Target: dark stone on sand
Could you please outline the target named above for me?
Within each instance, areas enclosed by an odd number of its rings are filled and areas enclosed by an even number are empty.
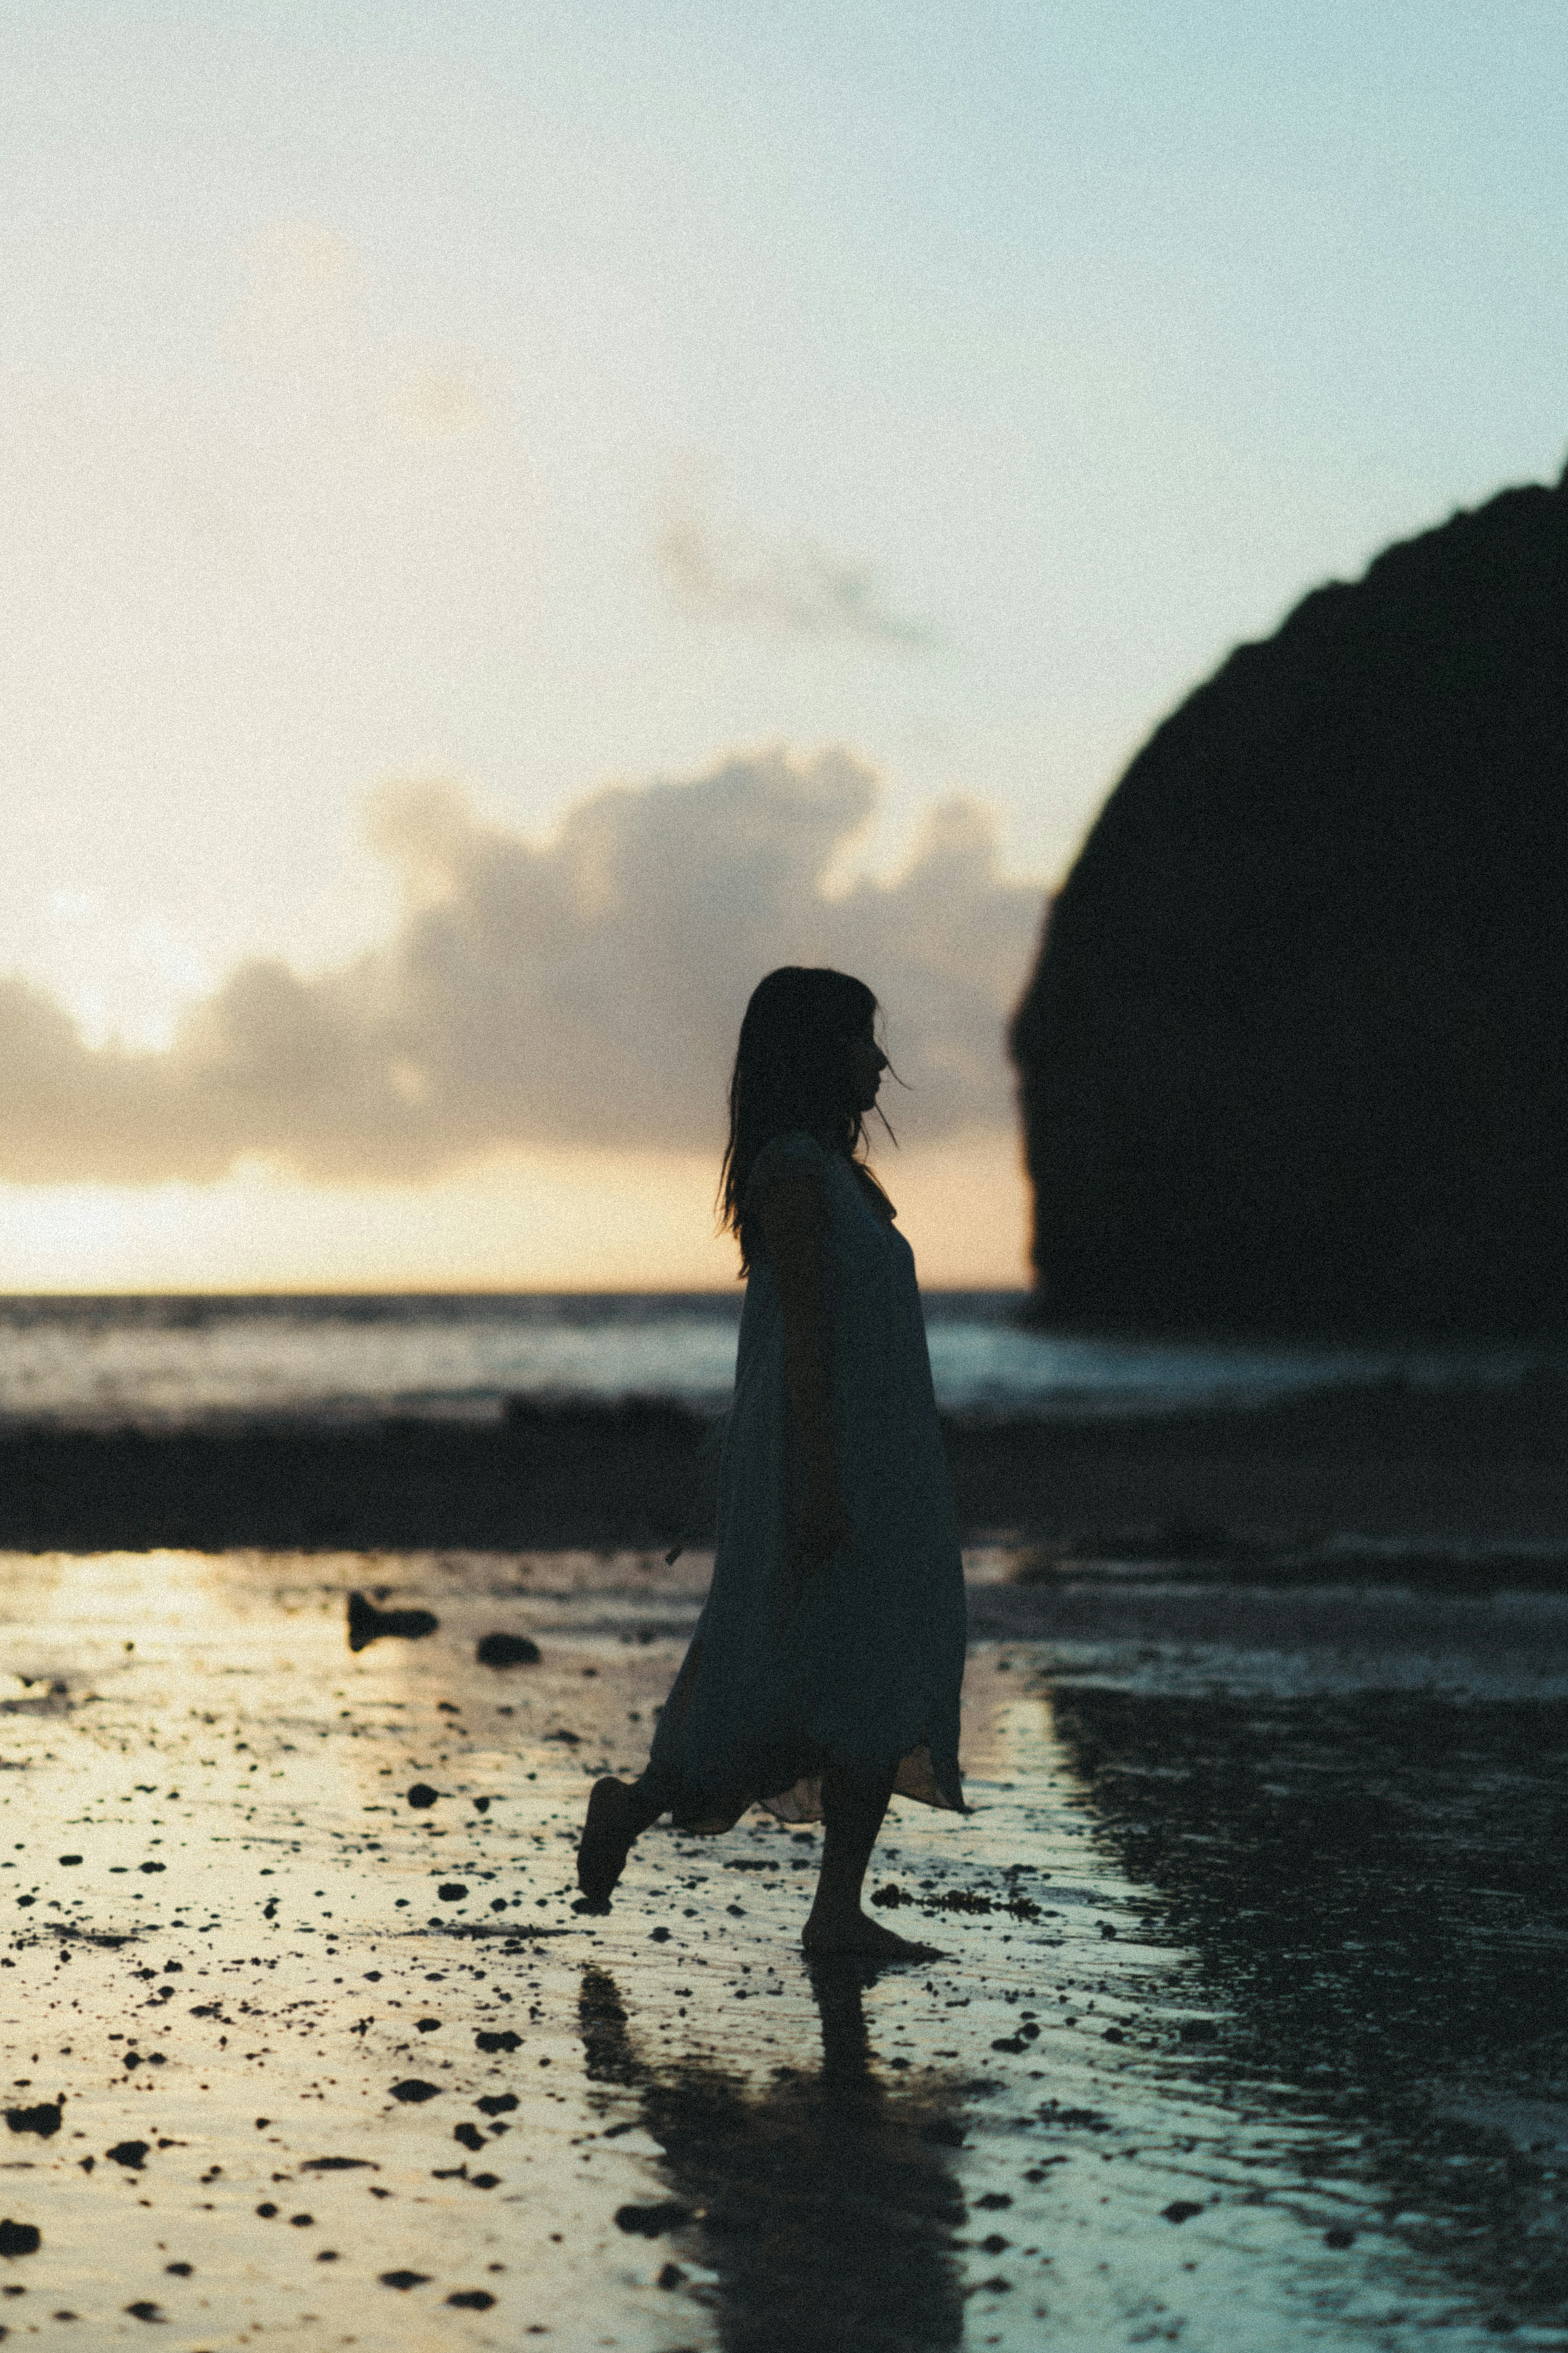
[[[389,2272],[379,2275],[380,2283],[396,2290],[405,2292],[417,2285],[428,2284],[429,2276],[406,2269],[401,2269]]]
[[[468,2178],[470,2186],[484,2192],[500,2185],[500,2178],[491,2173],[482,2172]]]
[[[1560,1043],[1568,1026],[1568,799],[1562,784],[1568,717],[1568,476],[1554,489],[1519,487],[1382,554],[1357,585],[1332,583],[1307,596],[1267,642],[1243,645],[1154,732],[1108,801],[1052,909],[1040,959],[1013,1029],[1035,1198],[1035,1262],[1041,1311],[1064,1323],[1494,1334],[1559,1332],[1568,1325],[1568,1071]]]
[[[438,1800],[439,1792],[430,1786],[423,1783],[415,1783],[406,1793],[409,1805],[417,1810],[428,1809]]]
[[[573,1746],[582,1745],[583,1736],[568,1729],[555,1729],[542,1736],[545,1742],[552,1742]]]
[[[142,1874],[159,1873],[164,1871],[166,1867],[163,1862],[150,1860],[144,1862],[137,1867]]]
[[[657,2275],[656,2284],[660,2289],[672,2290],[683,2284],[689,2274],[677,2263],[667,2262],[660,2269]]]
[[[445,2300],[450,2308],[481,2311],[490,2310],[494,2306],[497,2298],[489,2292],[477,2289],[455,2292]]]
[[[164,2268],[166,2274],[183,2278],[193,2276],[194,2267],[189,2262],[177,2262],[167,2263]]]
[[[666,1926],[661,1925],[655,1927],[650,1933],[650,1941],[662,1942],[670,1940],[671,1931]]]
[[[31,2133],[47,2138],[58,2131],[62,2121],[63,2098],[54,2103],[43,2103],[31,2106],[5,2109],[5,2121],[11,2132],[16,2134]]]
[[[1117,2043],[1123,2043],[1126,2038],[1122,2029],[1111,2025],[1104,2030],[1102,2039],[1109,2042]]]
[[[540,1662],[542,1655],[538,1646],[529,1638],[502,1631],[494,1631],[484,1636],[478,1644],[476,1654],[478,1662],[498,1669]]]
[[[151,2145],[143,2140],[128,2139],[113,2146],[105,2152],[107,2158],[129,2169],[141,2170]]]
[[[514,2111],[519,2104],[517,2095],[509,2093],[479,2096],[474,2104],[482,2113],[491,2117]]]
[[[379,2169],[374,2161],[333,2156],[303,2161],[300,2170],[322,2173],[353,2169]]]
[[[510,2052],[519,2048],[522,2039],[519,2033],[511,2030],[487,2031],[479,2030],[475,2034],[476,2048],[483,2053]]]
[[[668,2232],[684,2227],[692,2218],[690,2210],[676,2201],[668,2200],[647,2205],[626,2204],[616,2210],[614,2218],[617,2227],[626,2232],[653,2239]]]
[[[254,2210],[259,2219],[268,2220],[276,2218],[279,2209],[276,2203],[271,2201],[262,2201]]]
[[[992,2191],[984,2194],[973,2201],[976,2211],[1001,2211],[1011,2207],[1015,2201],[1009,2193]]]
[[[146,2323],[162,2324],[165,2318],[161,2307],[153,2300],[140,2299],[123,2307],[126,2314]]]
[[[438,1886],[437,1893],[439,1900],[449,1903],[461,1901],[467,1897],[468,1890],[466,1884],[459,1883],[444,1883]]]
[[[1342,2225],[1335,2225],[1324,2232],[1324,2244],[1333,2250],[1346,2250],[1354,2243],[1356,2234],[1353,2230]]]
[[[1192,2201],[1178,2200],[1168,2204],[1160,2211],[1163,2218],[1173,2224],[1180,2224],[1204,2211],[1202,2205]]]
[[[405,2105],[420,2105],[438,2095],[441,2088],[420,2079],[407,2079],[391,2087],[391,2097]]]
[[[979,2284],[980,2292],[996,2294],[1011,2292],[1012,2283],[1004,2276],[997,2275]]]
[[[41,2233],[37,2225],[6,2219],[0,2220],[0,2256],[15,2257],[37,2253],[41,2243]]]
[[[486,2146],[485,2137],[475,2125],[465,2120],[454,2128],[453,2138],[471,2152],[477,2152]]]
[[[356,1652],[377,1641],[387,1637],[418,1641],[437,1631],[438,1620],[435,1614],[424,1609],[381,1609],[358,1591],[350,1592],[347,1602],[348,1647]]]

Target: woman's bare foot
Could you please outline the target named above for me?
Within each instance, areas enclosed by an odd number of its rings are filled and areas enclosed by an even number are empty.
[[[577,1855],[577,1880],[587,1908],[605,1907],[625,1868],[629,1850],[642,1826],[630,1789],[611,1776],[599,1779],[592,1789]]]
[[[814,1913],[802,1930],[802,1947],[812,1956],[855,1955],[886,1961],[938,1959],[944,1957],[936,1947],[905,1939],[858,1911],[847,1915],[819,1920]]]

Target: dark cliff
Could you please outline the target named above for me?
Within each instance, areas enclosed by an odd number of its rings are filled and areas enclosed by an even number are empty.
[[[1557,489],[1519,488],[1380,555],[1360,583],[1314,591],[1267,642],[1243,646],[1159,728],[1113,791],[1059,895],[1013,1033],[1036,1203],[1036,1264],[1040,1308],[1054,1320],[1179,1327],[1539,1333],[1568,1327],[1568,475]]]

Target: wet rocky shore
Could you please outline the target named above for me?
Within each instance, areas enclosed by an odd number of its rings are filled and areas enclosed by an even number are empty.
[[[709,1559],[611,1551],[63,1551],[0,1555],[0,2044],[7,2088],[0,2145],[0,2327],[72,2348],[157,2338],[184,2353],[617,2347],[645,2353],[920,2353],[1175,2344],[1205,2352],[1568,2347],[1568,2033],[1563,2000],[1568,1598],[1549,1590],[1410,1591],[1394,1569],[1268,1580],[1245,1559],[1204,1559],[1193,1529],[1182,1556],[1096,1564],[1007,1546],[973,1551],[964,1732],[969,1820],[895,1806],[870,1880],[879,1915],[941,1949],[923,1966],[807,1965],[798,1947],[819,1841],[757,1814],[718,1841],[649,1832],[606,1915],[574,1911],[573,1846],[591,1778],[637,1767],[700,1606]],[[353,1592],[429,1626],[351,1648]]]
[[[617,1405],[514,1403],[498,1421],[398,1418],[332,1423],[237,1421],[179,1429],[0,1426],[0,1546],[26,1550],[256,1546],[299,1549],[668,1546],[683,1531],[704,1532],[701,1456],[713,1422],[677,1404],[637,1398]],[[1542,1541],[1568,1528],[1568,1399],[1560,1382],[1545,1377],[1520,1384],[1425,1390],[1397,1383],[1326,1390],[1258,1407],[1161,1414],[948,1418],[943,1427],[960,1520],[968,1541],[999,1535],[1113,1550],[1127,1544],[1267,1546],[1346,1528],[1377,1538]]]

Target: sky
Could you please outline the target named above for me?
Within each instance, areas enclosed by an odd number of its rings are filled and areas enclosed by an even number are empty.
[[[1148,730],[1240,639],[1267,634],[1307,589],[1509,482],[1556,478],[1568,439],[1568,20],[1556,5],[993,0],[598,0],[202,6],[0,3],[0,1289],[720,1286],[733,1271],[711,1216],[729,1058],[748,988],[774,962],[837,962],[878,989],[900,1078],[878,1159],[928,1282],[1021,1282],[1027,1213],[1004,1039],[1054,883]]]

